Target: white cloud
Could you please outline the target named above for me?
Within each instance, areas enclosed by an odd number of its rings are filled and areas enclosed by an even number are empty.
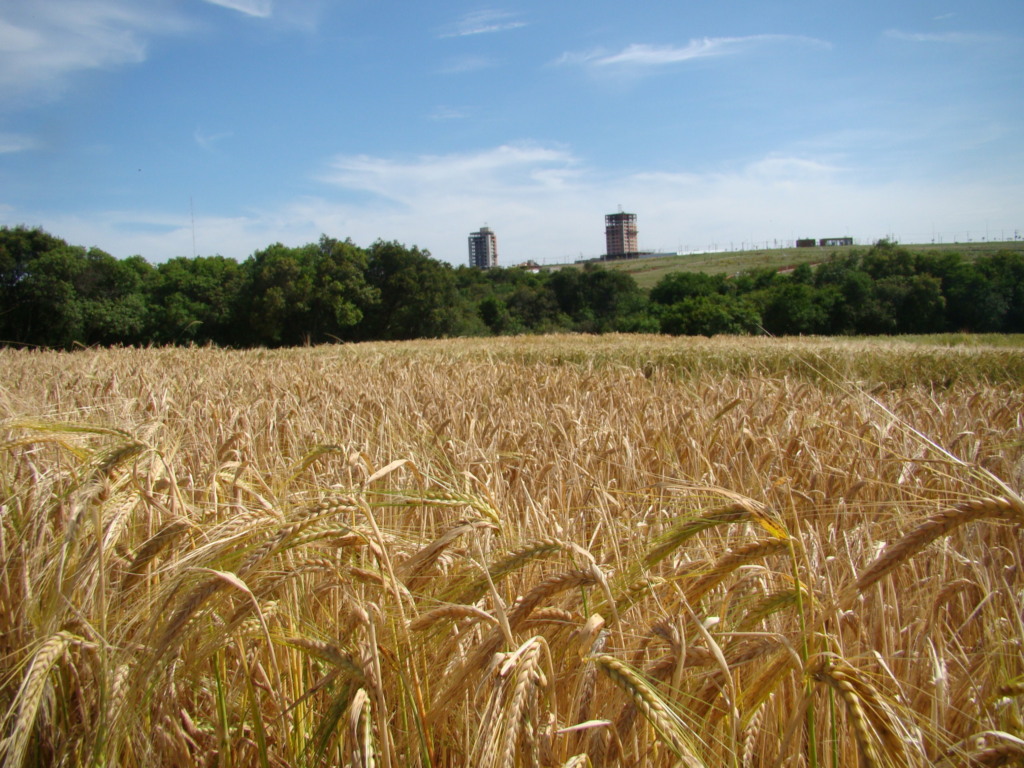
[[[153,35],[177,32],[185,28],[186,23],[166,0],[157,0],[143,4],[126,0],[38,0],[32,3],[6,3],[0,10],[0,87],[10,94],[38,94],[53,96],[66,86],[68,77],[79,71],[112,67],[142,62],[146,56],[148,39]]]
[[[33,137],[16,134],[10,134],[0,133],[0,154],[7,154],[20,152],[30,150],[37,147],[38,143]]]
[[[233,136],[233,132],[228,131],[215,133],[208,133],[197,127],[193,134],[193,137],[197,144],[203,149],[207,151],[214,151],[218,143]]]
[[[525,27],[526,23],[515,18],[513,14],[498,10],[485,10],[467,14],[445,31],[439,37],[461,37],[500,32]]]
[[[381,236],[427,247],[437,256],[462,264],[467,234],[486,222],[497,231],[505,264],[532,258],[551,261],[599,255],[603,250],[603,216],[620,205],[638,215],[641,247],[654,250],[701,249],[788,241],[796,237],[851,235],[866,243],[891,234],[903,242],[926,242],[936,233],[949,239],[973,229],[976,237],[987,219],[993,232],[1019,225],[1013,202],[1022,198],[1024,183],[992,181],[965,182],[954,187],[913,180],[873,180],[851,167],[835,163],[830,156],[769,154],[735,169],[703,173],[638,172],[616,175],[601,173],[564,148],[527,145],[506,145],[473,153],[419,157],[402,160],[364,156],[335,158],[325,179],[350,192],[372,193],[372,198],[340,205],[326,197],[298,205],[286,218],[297,216],[320,225],[310,228],[310,239],[320,231],[366,243]]]
[[[0,53],[7,54],[33,50],[42,43],[41,37],[36,31],[12,24],[0,19]]]
[[[1000,40],[997,36],[977,33],[963,32],[929,33],[911,33],[891,29],[885,31],[884,36],[904,42],[929,43],[964,44],[992,43]]]
[[[421,195],[448,198],[480,198],[489,194],[538,194],[555,187],[563,186],[574,174],[575,159],[565,150],[532,144],[506,144],[493,149],[478,152],[433,156],[422,156],[405,160],[398,160],[361,155],[336,157],[331,162],[328,171],[320,177],[325,182],[352,190],[370,192],[392,201],[408,205],[418,201]]]
[[[435,108],[428,114],[428,119],[434,121],[460,120],[470,117],[471,112],[467,109],[441,105]]]
[[[563,54],[558,63],[575,64],[587,64],[597,67],[649,67],[664,66],[702,58],[738,54],[753,47],[769,43],[784,43],[830,47],[830,43],[812,38],[788,35],[755,35],[742,37],[725,37],[692,39],[686,46],[657,46],[645,44],[632,44],[617,53],[611,53],[601,50]]]
[[[747,165],[746,173],[752,177],[774,180],[783,179],[787,181],[804,182],[830,178],[843,170],[832,164],[820,160],[773,155]]]
[[[503,145],[474,152],[394,158],[365,155],[341,155],[329,160],[321,177],[328,187],[317,195],[286,200],[276,207],[224,215],[205,212],[203,200],[195,201],[196,250],[201,256],[217,253],[241,259],[277,241],[294,246],[315,241],[322,233],[367,245],[380,238],[427,248],[438,258],[464,264],[467,234],[486,223],[496,231],[504,265],[530,259],[550,263],[600,255],[604,248],[603,216],[620,206],[638,215],[640,247],[651,250],[699,250],[782,243],[798,237],[852,236],[866,244],[889,234],[902,242],[927,242],[934,236],[949,240],[999,235],[1021,227],[1018,201],[1024,197],[1024,181],[979,178],[945,186],[911,178],[879,181],[849,165],[837,165],[830,156],[769,154],[735,168],[704,173],[653,171],[612,174],[597,171],[566,148],[524,143]],[[107,212],[88,215],[45,217],[0,205],[0,223],[36,223],[73,243],[98,246],[120,257],[140,253],[154,262],[192,253],[191,217],[187,207],[172,213]]]
[[[455,59],[453,59],[442,65],[438,71],[441,74],[462,74],[482,70],[490,67],[494,65],[493,60],[480,56],[465,56]]]
[[[273,9],[273,0],[205,0],[206,2],[245,14],[251,16],[261,18],[268,18],[272,15]]]

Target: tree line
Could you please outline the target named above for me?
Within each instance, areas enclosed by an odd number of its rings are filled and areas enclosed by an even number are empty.
[[[952,253],[922,255],[885,240],[862,252],[783,272],[764,268],[731,276],[680,272],[666,275],[647,295],[628,274],[594,265],[535,273],[515,268],[483,270],[450,266],[418,248],[382,239],[365,248],[329,237],[296,248],[274,243],[241,262],[220,256],[179,257],[154,266],[138,255],[119,260],[99,249],[73,245],[38,228],[0,227],[0,344],[68,348],[79,345],[213,344],[232,347],[287,346],[333,342],[557,332],[658,332],[683,335],[744,334],[886,334],[946,332],[1024,332],[1024,257],[1008,251],[969,262]]]

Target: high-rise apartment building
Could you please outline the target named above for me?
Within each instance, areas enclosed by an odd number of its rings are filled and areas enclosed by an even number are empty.
[[[489,227],[483,226],[479,231],[471,233],[468,240],[469,250],[469,266],[484,269],[498,266],[498,257],[496,235]]]
[[[621,258],[634,258],[638,256],[636,214],[624,213],[620,211],[620,213],[605,215],[606,233],[606,258],[610,259]]]

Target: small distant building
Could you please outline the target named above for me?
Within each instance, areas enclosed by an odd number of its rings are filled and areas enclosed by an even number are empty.
[[[482,269],[497,267],[498,263],[498,255],[496,237],[495,233],[488,227],[484,226],[479,231],[471,233],[468,240],[469,252],[469,266]]]
[[[542,271],[541,265],[534,260],[530,259],[516,265],[515,267],[531,273],[538,273]]]
[[[805,238],[801,239],[796,239],[796,248],[802,248],[815,247],[816,243],[815,238]]]
[[[637,214],[625,213],[621,212],[605,216],[606,234],[606,259],[638,258],[639,253],[637,243]]]
[[[823,238],[819,240],[819,245],[822,247],[853,246],[853,237],[839,237],[837,238]]]

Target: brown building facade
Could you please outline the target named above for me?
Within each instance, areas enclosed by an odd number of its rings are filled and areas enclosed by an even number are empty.
[[[618,212],[620,213],[605,215],[606,235],[606,259],[629,258],[634,258],[638,256],[637,236],[637,214]]]

